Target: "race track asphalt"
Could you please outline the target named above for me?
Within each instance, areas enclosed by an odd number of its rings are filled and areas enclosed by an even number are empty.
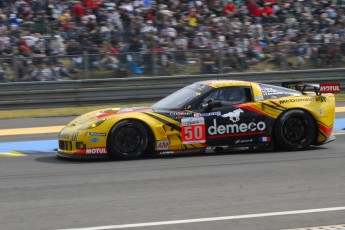
[[[324,146],[296,152],[251,152],[197,156],[166,157],[132,161],[105,161],[87,162],[65,161],[57,159],[53,154],[11,158],[1,158],[0,163],[0,229],[13,230],[27,230],[66,229],[86,227],[131,224],[138,223],[218,217],[338,207],[345,207],[345,143],[345,135],[339,135],[337,140]],[[316,212],[316,213],[273,216],[205,222],[139,227],[133,229],[196,229],[200,230],[219,229],[244,230],[272,230],[341,224],[345,224],[345,211]]]
[[[138,229],[157,230],[188,229],[195,230],[267,230],[290,229],[345,224],[345,135],[339,134],[336,141],[320,147],[313,147],[307,150],[292,152],[264,151],[256,152],[239,152],[190,156],[164,157],[131,161],[69,161],[57,159],[52,151],[24,157],[0,158],[0,229],[11,230],[36,230],[81,228],[85,230],[98,229]],[[74,118],[71,117],[12,120],[1,121],[0,129],[63,125]],[[1,141],[46,140],[56,138],[56,133],[46,134],[11,136],[1,136]],[[337,118],[345,118],[345,113],[336,113]],[[165,226],[161,221],[174,221]]]

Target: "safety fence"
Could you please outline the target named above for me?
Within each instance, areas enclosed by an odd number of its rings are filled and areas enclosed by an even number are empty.
[[[130,78],[95,79],[81,80],[46,81],[42,82],[26,82],[4,83],[0,84],[1,89],[0,94],[0,110],[34,108],[43,108],[73,106],[96,105],[123,103],[129,103],[150,102],[155,101],[167,95],[188,84],[198,81],[213,79],[228,79],[253,81],[278,85],[287,81],[301,81],[313,83],[340,83],[343,90],[345,82],[344,73],[345,69],[341,68],[336,68],[332,69],[306,70],[289,71],[267,72],[240,73],[222,74],[205,74],[185,76],[134,77]]]
[[[116,54],[109,52],[84,52],[73,55],[53,55],[47,56],[43,54],[34,54],[28,57],[20,56],[15,56],[11,58],[4,58],[0,59],[0,82],[18,82],[41,81],[72,80],[113,78],[128,78],[132,77],[194,75],[205,74],[220,74],[249,72],[278,71],[330,68],[345,68],[345,43],[323,43],[325,44],[314,43],[292,44],[288,43],[283,45],[250,46],[243,44],[236,47],[231,47],[216,49],[207,48],[203,49],[190,49],[186,50],[164,49],[143,50],[142,52],[121,52]]]

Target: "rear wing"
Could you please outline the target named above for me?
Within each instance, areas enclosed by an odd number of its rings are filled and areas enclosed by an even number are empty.
[[[317,96],[319,96],[323,93],[340,93],[340,85],[339,83],[323,84],[325,83],[320,84],[316,83],[312,83],[294,82],[283,82],[282,85],[283,87],[292,89],[300,91],[302,93],[304,93],[306,89],[308,89],[312,88]]]

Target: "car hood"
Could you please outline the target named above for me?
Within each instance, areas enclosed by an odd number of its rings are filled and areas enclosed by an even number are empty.
[[[82,115],[76,118],[67,125],[69,126],[74,126],[84,124],[111,117],[126,113],[143,112],[149,112],[153,110],[149,107],[135,107],[131,108],[110,108],[102,109],[90,112]]]

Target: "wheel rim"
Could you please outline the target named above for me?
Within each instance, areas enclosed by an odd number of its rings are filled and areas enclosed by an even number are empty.
[[[294,143],[302,141],[305,138],[307,129],[307,125],[306,121],[301,119],[298,117],[291,117],[284,122],[283,131],[284,137],[285,137],[287,141]]]
[[[142,145],[143,139],[142,135],[135,127],[129,126],[124,126],[119,129],[114,136],[114,146],[118,151],[128,155],[136,155],[140,154],[140,150]]]

